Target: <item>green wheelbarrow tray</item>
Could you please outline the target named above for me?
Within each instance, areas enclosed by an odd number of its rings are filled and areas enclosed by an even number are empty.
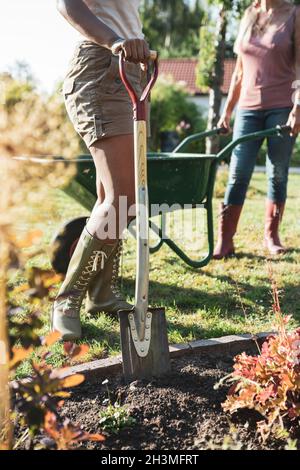
[[[171,153],[148,153],[148,179],[149,201],[150,205],[160,206],[164,204],[170,207],[176,205],[194,207],[201,205],[206,211],[208,252],[205,256],[198,260],[191,259],[177,244],[163,233],[165,213],[160,213],[160,224],[158,227],[150,220],[150,228],[157,234],[159,242],[150,248],[150,252],[155,253],[165,242],[189,267],[198,268],[206,266],[213,257],[214,244],[212,199],[218,162],[230,155],[236,146],[246,141],[259,139],[271,136],[277,136],[282,137],[284,132],[291,130],[285,126],[278,127],[260,132],[249,134],[231,142],[216,155],[183,153],[189,144],[204,138],[222,133],[224,129],[215,129],[192,135],[188,137]],[[75,176],[64,189],[65,192],[89,211],[91,211],[97,199],[96,190],[96,173],[91,155],[81,155],[75,160],[66,160],[66,162],[76,162],[77,169]]]
[[[217,158],[213,155],[188,154],[178,153],[180,154],[147,153],[148,167],[149,203],[158,205],[165,204],[170,206],[176,204],[193,204],[191,205],[201,204],[206,198],[211,169]],[[88,155],[80,155],[76,161],[77,167],[77,171],[75,177],[67,186],[63,188],[66,193],[83,205],[87,209],[91,211],[96,201],[96,178],[95,169],[92,157]]]

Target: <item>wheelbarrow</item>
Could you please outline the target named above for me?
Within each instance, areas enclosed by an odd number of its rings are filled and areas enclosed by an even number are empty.
[[[166,212],[160,213],[158,226],[150,219],[150,227],[155,233],[158,238],[157,244],[150,246],[150,253],[156,253],[164,243],[189,266],[196,269],[206,266],[212,258],[214,247],[213,214],[212,204],[214,187],[218,163],[230,155],[235,147],[244,142],[274,136],[282,137],[285,132],[289,132],[290,128],[286,126],[279,126],[270,129],[246,135],[229,143],[217,154],[202,154],[185,152],[192,142],[222,133],[223,129],[218,128],[192,135],[183,140],[171,153],[151,152],[147,154],[148,172],[149,206],[182,207],[196,208],[200,205],[206,212],[206,219],[208,252],[199,259],[193,259],[169,237],[164,232]],[[76,172],[74,177],[63,190],[68,195],[82,205],[90,213],[96,201],[96,173],[91,155],[81,155],[74,159],[63,160],[69,164],[76,163]],[[76,246],[77,241],[86,223],[88,212],[86,216],[73,219],[65,223],[54,236],[51,245],[51,264],[57,273],[66,274],[70,258]]]

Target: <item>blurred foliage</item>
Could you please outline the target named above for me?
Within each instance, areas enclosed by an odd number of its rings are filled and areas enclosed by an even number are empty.
[[[300,164],[300,139],[298,138],[296,142],[295,147],[294,153],[292,159],[292,166],[299,166]]]
[[[103,435],[90,435],[69,421],[63,413],[63,400],[69,396],[68,389],[82,383],[85,377],[79,374],[71,375],[64,370],[56,370],[47,362],[51,354],[49,348],[61,338],[57,331],[44,336],[39,335],[42,325],[41,314],[47,305],[54,300],[56,290],[60,277],[51,270],[38,268],[33,265],[29,266],[29,262],[42,252],[38,244],[43,233],[37,230],[20,233],[14,222],[16,211],[24,211],[24,207],[30,200],[33,192],[35,200],[39,199],[47,214],[50,204],[45,196],[53,181],[62,183],[69,171],[66,171],[63,178],[59,174],[64,165],[40,165],[29,160],[25,163],[8,157],[0,156],[1,171],[0,180],[2,191],[0,195],[0,343],[1,347],[0,374],[0,449],[16,449],[20,448],[35,449],[47,448],[65,450],[76,448],[82,441],[91,440],[104,441]],[[87,354],[88,346],[65,343],[64,348],[65,359],[64,366],[70,365],[75,358]],[[13,380],[16,368],[25,360],[29,360],[32,368],[32,375],[26,380]],[[15,303],[16,296],[21,293],[25,297],[30,305],[30,310]],[[10,279],[18,276],[26,280],[14,287],[10,287]],[[12,430],[13,424],[19,429],[19,439],[15,440]],[[32,353],[38,347],[39,363],[34,362]]]
[[[205,130],[206,122],[196,104],[191,101],[188,94],[180,84],[174,82],[171,77],[163,76],[159,78],[151,96],[151,147],[154,152],[160,149],[160,134],[164,131],[175,131],[179,126],[181,127],[180,140],[188,135]],[[203,144],[197,149],[203,151]],[[186,124],[184,126],[180,126],[181,122]]]
[[[200,1],[191,2],[187,0],[143,0],[141,10],[141,14],[144,33],[152,49],[159,50],[162,57],[186,57],[197,56],[199,49],[199,29],[201,25],[203,16],[203,10],[200,5]]]
[[[67,388],[80,384],[84,377],[62,375],[46,362],[50,356],[49,347],[58,340],[60,335],[51,333],[45,337],[40,337],[41,313],[53,298],[60,278],[51,270],[38,268],[31,261],[41,254],[45,255],[45,249],[41,243],[42,231],[24,228],[48,220],[53,205],[49,197],[49,189],[63,186],[74,175],[71,163],[55,162],[26,158],[18,159],[12,158],[15,154],[34,156],[56,154],[73,157],[80,152],[79,138],[75,134],[65,112],[62,98],[58,92],[49,97],[43,96],[37,91],[34,79],[29,73],[29,69],[22,64],[17,66],[14,74],[1,74],[0,148],[0,311],[0,449],[37,448],[36,436],[42,434],[48,438],[38,444],[39,448],[69,449],[88,439],[103,441],[102,435],[90,436],[67,420],[62,412],[63,399],[68,396]],[[13,379],[15,370],[25,360],[30,360],[33,371],[29,381],[14,381],[8,386],[9,380]],[[65,345],[66,364],[76,357],[87,353],[87,346]],[[35,203],[42,209],[29,216],[25,209]],[[15,302],[18,293],[27,298],[28,308]],[[13,441],[13,424],[18,426],[22,435],[18,441]],[[10,279],[18,277],[24,281],[11,288]],[[31,357],[38,347],[40,361],[37,365]],[[12,415],[11,408],[19,412]]]
[[[84,148],[79,137],[75,132],[72,125],[67,116],[62,95],[58,89],[50,96],[43,96],[38,91],[34,80],[29,71],[25,74],[24,67],[20,70],[20,64],[10,73],[0,73],[1,86],[0,91],[0,154],[9,156],[20,155],[28,155],[32,156],[43,155],[63,155],[69,158],[83,152]]]

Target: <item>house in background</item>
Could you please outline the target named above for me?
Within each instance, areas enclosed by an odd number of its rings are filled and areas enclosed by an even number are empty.
[[[182,84],[191,97],[191,99],[201,110],[206,115],[209,107],[209,99],[208,90],[201,90],[196,83],[196,71],[198,59],[193,59],[176,58],[172,59],[160,59],[160,74],[162,75],[171,76],[175,82]],[[222,89],[223,95],[223,100],[222,107],[224,104],[228,94],[231,80],[234,71],[236,60],[234,59],[226,59],[224,66],[224,79]]]

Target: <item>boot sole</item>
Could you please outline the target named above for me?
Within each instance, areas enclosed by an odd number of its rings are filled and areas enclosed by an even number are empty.
[[[98,315],[103,314],[108,317],[113,319],[114,320],[118,320],[118,314],[119,310],[115,312],[104,311],[102,310],[96,310],[98,311],[94,311],[86,312],[86,314],[88,314],[94,317]]]
[[[268,246],[268,243],[265,239],[262,246],[268,251],[271,256],[277,256],[286,254],[289,251],[286,248],[282,247],[283,248],[278,248],[278,250],[274,251],[270,250]]]
[[[116,310],[114,309],[111,310],[109,307],[104,308],[86,310],[86,313],[91,315],[94,316],[103,313],[108,316],[117,318],[118,320],[118,314],[120,310],[128,310],[133,309],[134,306],[129,304],[125,307],[121,307]]]
[[[61,342],[66,342],[70,341],[71,342],[79,340],[83,337],[82,336],[68,335],[62,335],[61,338],[60,337],[58,341]],[[54,321],[53,316],[54,318],[54,312],[52,309],[50,316],[50,328],[51,332],[58,331],[56,330],[55,330],[53,325]]]
[[[216,260],[220,260],[224,259],[229,258],[235,255],[235,254],[234,250],[233,252],[228,253],[225,255],[213,255],[212,259]]]
[[[273,252],[268,249],[268,252],[270,256],[282,256],[288,252],[286,250],[282,251],[279,251]]]

